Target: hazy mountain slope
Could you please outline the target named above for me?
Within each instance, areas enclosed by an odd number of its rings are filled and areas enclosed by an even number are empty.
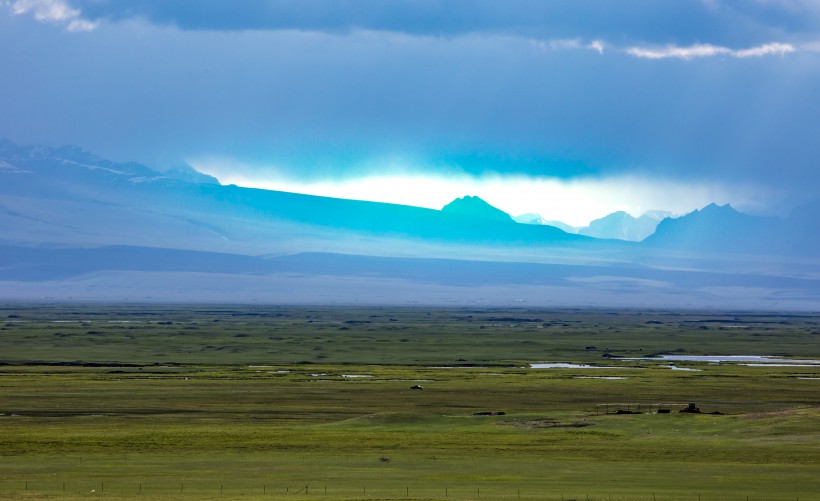
[[[619,211],[608,215],[602,218],[594,220],[587,226],[578,230],[579,234],[597,238],[610,239],[616,239],[632,241],[640,241],[653,234],[660,220],[649,215],[645,214],[637,218],[623,211]]]
[[[815,256],[820,256],[820,199],[815,199],[795,208],[783,224],[783,231],[792,235],[791,242],[792,246],[797,249],[796,253],[801,254]]]
[[[0,299],[158,300],[418,304],[471,304],[475,302],[634,306],[811,308],[820,298],[820,270],[815,229],[820,210],[817,203],[798,208],[785,220],[744,215],[728,207],[710,206],[678,219],[663,221],[655,235],[639,243],[570,235],[554,227],[514,223],[509,216],[474,197],[466,198],[466,211],[437,210],[251,189],[178,179],[135,164],[115,164],[75,148],[20,147],[0,141]]]
[[[384,237],[419,239],[441,242],[510,245],[576,244],[592,241],[549,227],[536,227],[513,224],[507,215],[507,221],[452,211],[442,211],[399,205],[337,199],[290,193],[188,182],[167,176],[137,164],[118,164],[101,159],[75,148],[19,147],[4,141],[0,146],[3,167],[0,171],[0,225],[5,241],[21,243],[56,242],[71,243],[173,245],[174,240],[190,248],[206,250],[240,250],[246,248],[264,249],[264,243],[306,235],[311,238],[333,238],[332,232],[357,232]],[[497,210],[488,205],[482,209],[485,215]],[[280,247],[272,244],[270,251]]]
[[[171,249],[128,246],[111,246],[88,248],[57,248],[0,246],[0,280],[36,281],[62,279],[109,271],[155,271],[202,272],[226,274],[263,274],[275,271],[268,260],[258,257],[230,254]]]
[[[558,228],[567,233],[576,234],[578,233],[579,228],[567,224],[560,221],[550,220],[546,220],[538,214],[532,213],[527,213],[518,216],[514,216],[513,220],[521,224],[542,225],[552,226]]]
[[[625,212],[619,211],[592,221],[587,227],[574,227],[559,221],[546,220],[537,214],[529,213],[514,217],[515,221],[523,224],[546,225],[557,227],[568,233],[578,234],[601,239],[613,239],[629,241],[641,241],[653,233],[661,220],[673,214],[665,211],[650,211],[636,218]]]
[[[139,247],[107,247],[88,249],[37,249],[0,246],[0,300],[23,299],[118,301],[122,300],[252,302],[420,305],[427,304],[541,306],[572,305],[597,306],[714,307],[806,309],[817,303],[820,278],[782,277],[740,273],[664,270],[628,265],[573,265],[382,257],[321,253],[304,253],[269,258]]]
[[[196,170],[191,166],[187,164],[184,164],[162,171],[165,176],[184,181],[194,183],[204,184],[219,185],[219,181],[214,177],[200,172]]]
[[[703,208],[676,219],[666,218],[659,224],[654,234],[644,241],[648,246],[690,251],[725,252],[792,256],[796,255],[820,257],[816,227],[817,221],[813,206],[800,207],[787,219],[756,216],[740,213],[729,205],[719,206],[713,203]]]
[[[203,272],[218,274],[267,275],[282,273],[324,276],[362,276],[396,278],[426,283],[467,286],[494,284],[561,284],[569,280],[584,280],[596,277],[606,277],[610,280],[662,282],[672,285],[692,287],[725,286],[729,285],[746,287],[769,286],[773,277],[716,272],[693,272],[677,270],[660,270],[649,267],[630,265],[577,265],[501,262],[431,258],[408,258],[326,253],[306,253],[269,257],[133,246],[110,246],[90,248],[41,248],[0,246],[0,280],[37,281],[63,279],[108,271]],[[778,284],[797,289],[810,289],[818,287],[820,278],[777,277]]]

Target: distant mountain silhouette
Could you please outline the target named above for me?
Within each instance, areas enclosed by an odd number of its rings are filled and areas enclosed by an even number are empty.
[[[776,227],[775,221],[771,218],[762,218],[740,213],[728,204],[721,206],[712,203],[699,210],[694,211],[682,217],[665,219],[658,226],[654,234],[646,240],[648,243],[679,247],[688,247],[695,246],[711,249],[729,249],[741,245],[750,246],[759,236],[758,231],[762,226],[766,226],[766,233],[770,234]]]
[[[578,233],[578,228],[562,222],[553,220],[547,220],[538,214],[532,213],[528,213],[513,217],[514,221],[522,224],[543,225],[552,226],[558,228],[567,233],[576,234]]]
[[[214,177],[200,172],[196,170],[191,166],[187,164],[182,164],[163,171],[164,175],[169,177],[193,183],[220,185],[219,181]]]
[[[73,244],[185,246],[208,251],[280,249],[275,244],[285,238],[339,240],[330,233],[344,231],[383,237],[418,239],[432,242],[506,245],[585,244],[592,239],[567,234],[555,228],[514,224],[509,216],[476,197],[466,197],[442,211],[408,206],[332,198],[214,184],[195,174],[167,175],[135,163],[117,163],[102,159],[78,148],[24,147],[3,140],[0,144],[0,191],[0,229],[5,229],[0,239],[15,243],[66,243]]]
[[[661,218],[648,214],[641,215],[640,217],[636,218],[623,211],[619,211],[598,219],[594,220],[587,226],[578,230],[579,234],[598,238],[628,240],[631,241],[640,241],[653,234]]]
[[[188,168],[176,173],[162,173],[137,163],[119,163],[105,160],[77,147],[20,146],[0,139],[0,241],[13,244],[150,245],[220,252],[281,252],[283,248],[294,248],[286,240],[325,242],[319,248],[326,250],[330,242],[339,242],[336,232],[344,232],[359,251],[363,251],[368,237],[417,240],[443,244],[488,245],[511,247],[568,246],[593,254],[603,251],[630,252],[663,248],[691,252],[820,256],[816,226],[820,216],[820,202],[814,201],[799,207],[786,219],[742,214],[730,206],[709,205],[679,218],[665,218],[639,248],[610,239],[637,239],[651,227],[650,217],[634,218],[622,211],[593,222],[584,232],[589,236],[570,234],[550,225],[516,224],[509,215],[474,196],[459,197],[439,211],[402,205],[349,200],[213,184],[212,179]]]
[[[388,304],[514,304],[704,306],[815,308],[820,300],[817,223],[820,219],[820,201],[797,207],[787,219],[743,215],[729,206],[710,205],[680,218],[663,220],[653,235],[638,243],[570,234],[550,225],[517,224],[506,214],[476,197],[462,197],[440,210],[219,185],[189,168],[160,172],[139,164],[111,162],[75,147],[20,146],[0,140],[0,299],[172,300],[316,302]],[[618,214],[601,220],[621,230],[632,219]]]
[[[505,212],[491,205],[482,199],[476,196],[465,196],[456,199],[444,206],[441,210],[442,212],[461,215],[470,217],[502,222],[514,222],[512,217]]]
[[[693,251],[727,252],[745,254],[800,255],[820,256],[820,240],[813,228],[817,223],[820,212],[816,203],[796,208],[790,217],[783,219],[772,217],[756,216],[740,213],[728,204],[721,206],[712,203],[703,208],[681,217],[664,219],[658,226],[654,234],[645,240],[647,245]]]
[[[641,241],[653,233],[660,221],[672,215],[668,211],[649,211],[637,218],[623,211],[616,212],[592,221],[587,227],[575,227],[559,221],[546,220],[537,214],[529,213],[514,217],[515,221],[523,224],[546,225],[557,227],[568,233],[578,234],[601,239],[614,239],[630,241]]]
[[[526,213],[512,217],[514,221],[523,224],[529,224],[540,225],[545,224],[546,221],[539,214],[533,213]]]

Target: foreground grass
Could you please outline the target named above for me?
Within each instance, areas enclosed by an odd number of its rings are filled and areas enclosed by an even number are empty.
[[[5,365],[0,366],[0,499],[78,499],[92,496],[113,499],[661,499],[820,499],[820,447],[819,366],[757,367],[695,363],[677,364],[696,371],[673,371],[660,362],[603,358],[602,353],[637,357],[648,352],[718,354],[787,354],[816,359],[816,318],[637,312],[346,310],[211,313],[191,309],[19,308],[10,314],[0,341]],[[531,370],[525,361],[581,361],[611,368]],[[676,405],[690,402],[723,414],[680,414]],[[604,414],[628,406],[641,414]],[[658,405],[674,412],[657,415]],[[504,415],[473,415],[494,410]]]

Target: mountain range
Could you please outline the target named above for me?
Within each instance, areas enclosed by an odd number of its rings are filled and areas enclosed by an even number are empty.
[[[591,224],[588,231],[575,234],[547,224],[523,224],[477,197],[463,196],[439,210],[219,185],[216,180],[183,165],[161,172],[136,163],[114,163],[75,147],[22,146],[0,140],[0,298],[5,300],[188,301],[407,304],[475,304],[717,307],[796,309],[817,309],[820,296],[820,248],[815,230],[820,204],[803,205],[785,219],[746,215],[726,206],[711,205],[682,217],[643,222],[643,230],[657,223],[655,233],[637,242],[641,234],[624,229],[640,219],[618,212]]]
[[[616,239],[630,241],[641,241],[653,234],[658,224],[664,219],[673,216],[670,212],[654,210],[643,214],[637,218],[623,211],[616,212],[592,221],[587,227],[575,227],[559,221],[546,220],[537,214],[524,214],[513,218],[517,222],[527,224],[554,226],[568,233],[578,234],[601,239]]]

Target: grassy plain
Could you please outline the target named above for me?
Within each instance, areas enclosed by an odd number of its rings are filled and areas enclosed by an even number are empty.
[[[820,359],[820,316],[679,311],[593,310],[331,308],[129,305],[40,305],[5,305],[0,316],[0,499],[281,499],[694,500],[820,499],[820,365],[755,366],[680,361],[673,371],[666,362],[624,359],[661,354],[716,355],[763,355]],[[532,369],[529,362],[585,363],[598,368]],[[704,414],[677,413],[688,402],[698,403]],[[618,408],[639,413],[613,414]],[[658,406],[673,412],[658,415]]]

